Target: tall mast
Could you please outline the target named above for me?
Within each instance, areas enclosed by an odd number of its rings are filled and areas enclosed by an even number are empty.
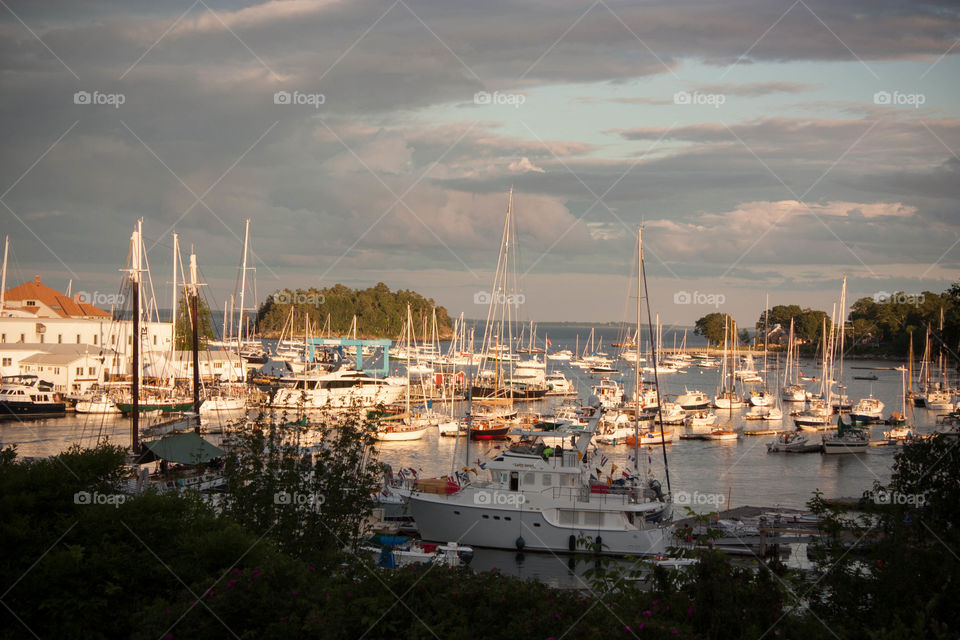
[[[194,432],[199,433],[200,427],[199,413],[200,409],[200,385],[199,362],[199,328],[198,305],[198,280],[196,256],[191,250],[190,261],[190,284],[188,289],[190,297],[189,301],[192,330],[192,353],[193,375],[193,408],[197,415],[197,419]]]
[[[172,332],[171,347],[171,362],[175,362],[176,348],[176,341],[177,303],[178,294],[177,287],[177,273],[179,246],[178,243],[178,233],[172,232],[173,242],[173,268],[171,318],[171,328]]]
[[[635,353],[635,375],[634,405],[635,419],[634,450],[634,471],[639,474],[639,416],[641,400],[640,393],[640,381],[641,373],[639,347],[639,338],[637,342]],[[637,282],[637,300],[636,311],[637,333],[638,337],[641,324],[642,282],[642,227],[638,227],[637,236],[637,251],[638,259]],[[661,433],[664,427],[661,422]]]
[[[141,453],[139,438],[139,383],[140,303],[141,235],[142,221],[138,221],[138,225],[131,238],[131,266],[129,274],[132,300],[132,331],[131,342],[132,346],[131,411],[131,446],[133,455],[137,455]]]
[[[6,279],[7,269],[7,263],[9,244],[9,235],[5,235],[5,244],[2,268],[2,272],[0,272],[0,313],[3,310],[5,298]]]
[[[662,411],[662,401],[660,391],[658,372],[658,356],[657,347],[653,339],[652,331],[653,331],[650,306],[649,301],[649,293],[647,290],[644,264],[642,258],[642,243],[639,257],[640,267],[640,275],[643,279],[644,285],[643,290],[648,301],[647,309],[648,329],[650,333],[651,347],[651,355],[653,364],[654,376],[654,383],[656,387],[657,399],[657,408],[661,430],[661,446],[664,464],[665,479],[667,484],[667,494],[671,495],[671,484],[665,442],[665,438]]]
[[[243,344],[243,325],[245,309],[245,293],[247,265],[247,258],[249,238],[249,234],[250,218],[245,221],[245,230],[243,248],[241,271],[240,304],[239,312],[238,341],[238,346]]]

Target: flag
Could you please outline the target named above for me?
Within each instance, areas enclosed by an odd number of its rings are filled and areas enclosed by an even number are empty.
[[[478,466],[482,469],[485,470],[487,466],[486,464],[481,462]]]
[[[546,337],[546,345],[549,346],[547,347],[552,346],[552,341],[548,338],[550,337]]]
[[[577,453],[577,459],[579,463],[582,460],[583,456],[578,450]]]
[[[603,467],[607,465],[608,460],[607,456],[603,455],[602,454],[600,462],[600,466]]]
[[[628,473],[624,472],[622,472],[622,476],[625,478],[629,478],[630,477]]]
[[[617,469],[618,468],[617,465],[613,464],[611,466],[611,473],[615,472]]]

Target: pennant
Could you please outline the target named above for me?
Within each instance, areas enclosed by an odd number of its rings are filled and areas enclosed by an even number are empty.
[[[614,464],[612,464],[611,467],[611,473],[615,472],[617,470],[618,466]]]
[[[582,461],[583,457],[583,454],[578,451],[577,452],[577,458],[578,462]]]
[[[631,476],[628,473],[624,472],[622,472],[622,476],[625,478],[629,478]]]
[[[480,469],[481,469],[485,470],[487,466],[486,464],[481,462],[479,465]]]
[[[476,468],[471,468],[470,471],[474,474],[476,475],[478,473]]]
[[[609,459],[608,460],[607,456],[603,455],[604,456],[601,456],[600,466],[602,467],[606,466],[607,463]]]

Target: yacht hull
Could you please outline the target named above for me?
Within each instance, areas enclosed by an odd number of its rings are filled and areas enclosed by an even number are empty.
[[[652,525],[646,528],[627,530],[613,530],[560,525],[552,516],[554,510],[525,509],[520,507],[468,504],[442,496],[415,494],[410,497],[409,507],[423,539],[433,541],[454,541],[462,545],[513,550],[541,551],[557,553],[584,552],[577,545],[581,536],[592,538],[599,536],[603,554],[630,555],[656,555],[665,553],[671,538],[668,528]],[[584,504],[584,510],[589,510],[589,506]]]

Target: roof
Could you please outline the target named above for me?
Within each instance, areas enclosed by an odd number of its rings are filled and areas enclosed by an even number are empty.
[[[144,450],[138,462],[142,464],[157,459],[162,459],[172,462],[184,464],[200,464],[225,455],[225,451],[202,438],[201,436],[193,432],[188,432],[166,436],[158,440],[143,441]]]
[[[40,276],[36,276],[34,281],[24,283],[5,292],[4,297],[7,302],[13,301],[22,302],[28,300],[37,300],[51,309],[60,317],[110,317],[110,313],[90,304],[84,303],[69,297],[41,283]]]
[[[80,344],[38,343],[30,343],[8,342],[6,343],[0,343],[0,352],[34,352],[38,354],[66,354],[81,355],[88,354],[93,356],[108,355],[117,355],[114,349],[96,345]]]
[[[20,364],[40,364],[63,365],[68,365],[78,360],[89,357],[97,358],[99,354],[93,353],[61,353],[57,354],[43,353],[36,353],[20,360]]]

